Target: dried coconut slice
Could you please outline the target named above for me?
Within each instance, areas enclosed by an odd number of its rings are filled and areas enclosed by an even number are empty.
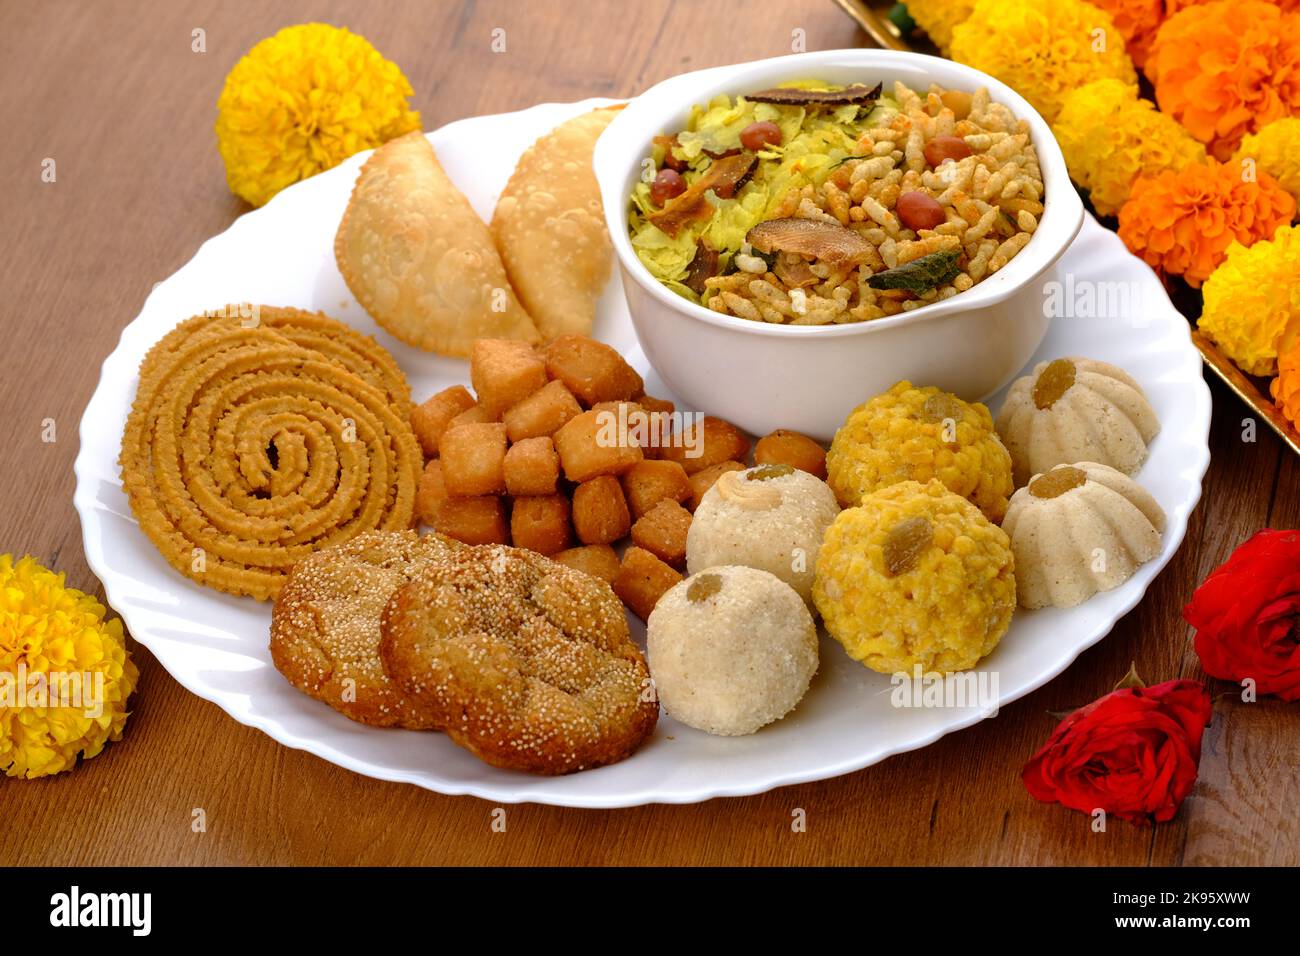
[[[877,100],[883,87],[880,83],[873,88],[862,85],[854,85],[838,90],[821,91],[792,88],[773,88],[744,95],[744,99],[753,102],[760,102],[781,105],[812,105],[835,106],[852,104],[863,105]]]

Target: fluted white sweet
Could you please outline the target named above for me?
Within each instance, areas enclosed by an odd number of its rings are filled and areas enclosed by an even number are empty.
[[[1019,604],[1027,608],[1076,606],[1099,592],[1116,588],[1131,577],[1140,565],[1159,555],[1166,516],[1155,499],[1132,479],[1106,464],[1080,462],[1050,470],[1049,476],[1059,480],[1058,469],[1076,469],[1084,474],[1083,482],[1048,498],[1039,495],[1046,487],[1035,485],[1043,476],[1038,474],[1012,496],[1002,528],[1009,535],[1014,556]]]
[[[1140,385],[1122,369],[1108,363],[1079,357],[1072,357],[1037,364],[1031,373],[1013,382],[994,427],[1011,454],[1015,485],[1021,488],[1031,476],[1059,465],[1082,461],[1100,462],[1131,476],[1144,464],[1148,445],[1160,429],[1159,422]],[[1044,395],[1038,388],[1041,376],[1055,363],[1058,375],[1064,367],[1058,363],[1068,363],[1073,375],[1067,387],[1057,395]]]

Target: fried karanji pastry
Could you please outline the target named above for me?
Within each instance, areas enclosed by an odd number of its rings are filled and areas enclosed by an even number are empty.
[[[297,689],[363,724],[421,730],[438,728],[436,719],[390,680],[379,657],[380,615],[394,591],[459,544],[432,534],[420,537],[413,531],[367,532],[342,545],[320,551],[295,565],[273,605],[269,650],[276,669]]]
[[[186,320],[154,346],[142,361],[137,395],[124,432],[120,460],[124,489],[142,529],[172,566],[195,581],[226,592],[265,600],[277,595],[292,565],[319,550],[349,540],[366,531],[410,529],[423,455],[407,419],[411,410],[408,384],[391,357],[372,340],[323,315],[258,306],[250,323],[234,309]]]
[[[521,157],[499,200],[491,222],[491,232],[515,290],[546,340],[562,334],[588,334],[593,324],[596,302],[610,274],[612,246],[605,226],[598,186],[592,167],[594,143],[616,113],[617,107],[597,109],[567,121],[536,141]]]
[[[388,673],[409,694],[438,717],[450,739],[491,765],[541,774],[563,774],[623,760],[651,735],[659,715],[644,658],[631,638],[623,608],[606,582],[523,549],[492,546],[452,551],[393,594],[382,616],[380,652]]]
[[[504,338],[539,341],[537,328],[514,294],[488,229],[446,174],[425,135],[415,131],[381,146],[363,165],[334,241],[336,264],[353,295],[379,325],[404,342],[424,350],[465,357],[476,338]]]

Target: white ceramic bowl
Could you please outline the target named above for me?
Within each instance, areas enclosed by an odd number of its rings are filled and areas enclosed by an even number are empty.
[[[611,123],[596,145],[594,165],[633,323],[647,358],[672,390],[696,409],[730,420],[758,435],[783,426],[827,441],[854,406],[903,378],[949,390],[966,399],[981,400],[995,393],[1023,368],[1046,334],[1050,319],[1043,308],[1042,281],[1080,230],[1084,211],[1048,124],[1020,95],[986,74],[944,59],[896,51],[855,49],[814,52],[683,74],[660,83],[634,99]],[[932,83],[969,92],[985,85],[993,98],[1030,124],[1045,183],[1045,210],[1032,240],[1007,266],[968,291],[905,314],[850,325],[810,326],[771,325],[723,315],[689,302],[660,284],[634,255],[627,229],[628,200],[654,136],[683,129],[691,107],[721,93],[741,94],[809,76],[838,84],[884,82],[887,91],[896,79],[923,91]]]

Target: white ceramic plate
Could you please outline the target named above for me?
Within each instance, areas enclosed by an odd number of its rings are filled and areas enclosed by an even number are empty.
[[[251,302],[322,310],[378,338],[405,368],[417,399],[468,377],[465,363],[413,351],[379,330],[352,298],[335,267],[331,244],[363,156],[293,187],[204,244],[190,262],[155,289],[109,359],[82,421],[75,504],[82,521],[87,559],[130,631],[182,685],[280,742],[375,778],[407,782],[447,794],[470,794],[502,803],[527,801],[583,807],[619,807],[654,802],[682,803],[749,793],[843,774],[924,745],[987,716],[978,709],[899,709],[890,705],[890,680],[853,663],[835,642],[823,638],[821,669],[805,699],[791,716],[748,738],[707,736],[663,717],[652,740],[623,763],[558,778],[541,778],[493,769],[437,734],[364,727],[294,690],[272,667],[267,647],[270,606],[205,589],[174,572],[140,531],[121,488],[116,462],[121,432],[135,392],[137,366],[149,347],[183,318],[231,302]],[[1090,219],[1060,266],[1076,280],[1132,281],[1148,292],[1143,313],[1105,319],[1057,318],[1036,359],[1078,354],[1114,362],[1142,383],[1164,426],[1139,477],[1170,516],[1162,553],[1125,585],[1070,611],[1021,612],[983,669],[997,674],[1000,705],[1014,700],[1052,679],[1135,605],[1182,541],[1208,462],[1209,395],[1185,320],[1172,308],[1147,267],[1126,253],[1119,239]],[[486,219],[522,150],[558,123],[606,101],[592,101],[463,120],[429,134],[445,168]],[[645,374],[651,394],[665,394],[636,343],[616,277],[601,302],[594,335],[620,349]],[[845,395],[845,412],[867,396]]]

